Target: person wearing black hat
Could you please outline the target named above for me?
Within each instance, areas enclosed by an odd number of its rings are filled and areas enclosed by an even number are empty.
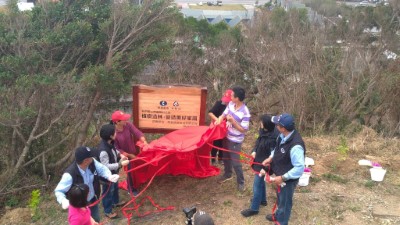
[[[291,212],[294,192],[296,186],[304,170],[305,166],[304,161],[306,150],[304,142],[300,134],[295,129],[294,119],[292,115],[285,113],[278,116],[273,116],[271,120],[276,126],[280,134],[277,140],[275,150],[273,151],[268,159],[264,160],[263,165],[270,165],[273,172],[276,176],[275,178],[271,178],[273,183],[281,187],[277,189],[277,208],[273,214],[268,214],[266,217],[267,220],[276,222],[282,225],[287,225],[289,221]]]
[[[274,131],[275,129],[275,124],[271,120],[271,116],[266,114],[265,114],[260,117],[260,124],[259,135],[256,141],[255,146],[252,151],[251,155],[254,159],[252,167],[255,173],[253,185],[253,196],[251,202],[250,208],[241,211],[241,214],[245,217],[252,216],[258,214],[260,205],[267,206],[267,197],[266,186],[264,180],[264,175],[259,175],[260,171],[265,167],[261,163],[270,156],[271,152],[275,147],[277,135]]]
[[[112,174],[118,174],[121,167],[129,164],[129,159],[125,156],[120,154],[120,152],[116,149],[114,145],[115,133],[115,126],[112,124],[106,124],[101,127],[100,132],[101,141],[98,148],[100,162],[104,165],[110,170]],[[123,202],[119,202],[119,193],[118,182],[110,184],[110,188],[108,182],[102,182],[102,189],[104,197],[103,196],[102,202],[105,214],[107,218],[113,219],[118,217],[118,215],[115,211],[113,214],[112,209],[113,205],[116,206],[120,206],[126,204]],[[105,191],[107,193],[104,195]]]
[[[96,201],[100,196],[100,188],[99,175],[109,181],[114,183],[118,181],[119,175],[117,174],[112,174],[110,170],[92,157],[94,157],[94,151],[88,147],[82,146],[75,149],[75,160],[65,171],[60,181],[55,189],[55,195],[58,201],[61,205],[63,209],[67,209],[69,206],[69,200],[65,197],[73,185],[81,184],[83,183],[89,185],[89,193],[87,199],[88,202],[92,203]],[[98,204],[90,207],[91,215],[96,222],[100,222],[100,217],[99,213]]]

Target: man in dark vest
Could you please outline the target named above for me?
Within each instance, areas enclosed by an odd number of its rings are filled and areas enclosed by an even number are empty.
[[[290,218],[294,191],[299,179],[304,171],[304,161],[306,150],[304,142],[300,134],[295,129],[294,119],[292,115],[285,113],[278,116],[273,116],[271,120],[276,126],[280,134],[277,140],[276,146],[270,157],[263,162],[264,165],[271,165],[272,172],[277,176],[270,180],[281,188],[277,188],[277,208],[275,212],[266,216],[266,219],[270,221],[274,221],[282,225],[287,225]]]
[[[72,185],[77,184],[81,184],[83,183],[89,185],[89,193],[87,197],[88,202],[92,203],[96,201],[100,196],[100,187],[99,176],[100,176],[112,182],[117,182],[119,178],[119,174],[112,174],[108,168],[96,160],[91,157],[95,157],[95,152],[91,149],[87,147],[82,146],[75,149],[75,160],[65,171],[60,181],[55,189],[55,193],[57,200],[62,206],[63,209],[67,209],[69,206],[69,201],[66,196]],[[90,207],[91,215],[96,222],[100,222],[100,217],[99,213],[98,204]]]

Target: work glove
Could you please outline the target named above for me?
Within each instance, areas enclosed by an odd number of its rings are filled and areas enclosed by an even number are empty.
[[[119,162],[121,166],[127,166],[129,164],[129,160],[125,159],[121,159]]]
[[[68,209],[69,205],[69,200],[67,199],[63,199],[61,203],[62,208],[64,209]]]
[[[108,180],[111,182],[115,183],[118,182],[119,176],[118,174],[114,174],[110,176],[109,176]]]

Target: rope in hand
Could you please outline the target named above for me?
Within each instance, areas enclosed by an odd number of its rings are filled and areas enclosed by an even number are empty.
[[[236,152],[231,150],[216,146],[210,143],[206,143],[213,148],[226,152],[237,154],[246,158],[251,159],[249,160],[238,160],[230,158],[222,158],[222,159],[241,162],[250,165],[250,168],[254,171],[252,172],[260,176],[260,172],[254,170],[251,166],[252,164],[264,166],[262,163],[254,162],[254,158],[250,155],[242,152]],[[275,216],[275,212],[277,208],[278,204],[277,206],[278,199],[277,199],[274,204],[274,205],[272,209],[272,217],[273,221],[276,225],[280,225]],[[270,175],[270,167],[268,167],[268,171],[266,171],[265,176],[265,181],[268,183],[272,183]],[[281,189],[281,185],[276,184],[277,192],[278,193],[280,193]],[[216,157],[206,156],[200,156],[198,157],[207,158],[212,158],[216,159]]]

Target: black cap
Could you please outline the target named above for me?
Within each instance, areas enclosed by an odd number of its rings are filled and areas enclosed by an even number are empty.
[[[82,163],[85,159],[93,157],[93,152],[89,147],[83,146],[79,146],[75,151],[75,159],[78,164]]]

